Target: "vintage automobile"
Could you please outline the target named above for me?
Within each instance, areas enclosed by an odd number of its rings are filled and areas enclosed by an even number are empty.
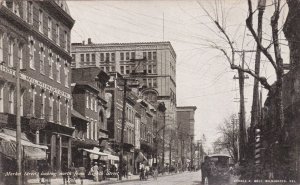
[[[211,173],[210,182],[209,184],[219,184],[217,185],[224,184],[228,184],[230,180],[230,165],[232,164],[232,160],[230,156],[229,155],[221,154],[214,154],[207,156],[209,157]]]

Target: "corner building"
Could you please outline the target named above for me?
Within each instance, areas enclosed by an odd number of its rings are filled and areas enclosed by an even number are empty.
[[[133,78],[138,79],[145,88],[145,92],[148,89],[154,89],[155,95],[159,102],[164,102],[167,109],[166,112],[166,128],[176,129],[176,54],[170,42],[151,42],[129,43],[116,43],[98,44],[94,43],[89,38],[87,43],[72,43],[72,67],[79,68],[90,66],[95,66],[99,67],[106,72],[118,72],[125,77],[128,77],[135,73],[140,73]]]
[[[70,15],[65,1],[4,1],[0,10],[0,106],[1,125],[5,128],[4,134],[10,134],[15,137],[16,119],[16,115],[17,108],[20,108],[21,116],[22,134],[22,139],[27,139],[38,146],[43,146],[47,148],[44,157],[40,157],[39,160],[45,160],[50,164],[53,171],[56,172],[61,170],[61,163],[64,161],[70,165],[71,161],[71,140],[74,129],[71,124],[71,98],[70,75],[70,65],[71,61],[70,50],[70,34],[74,21]],[[16,106],[17,95],[16,88],[16,67],[20,66],[21,103],[21,107]],[[36,165],[35,160],[24,160],[25,170],[36,170]],[[30,155],[30,151],[25,149],[25,155]],[[12,164],[16,161],[12,155]],[[8,169],[6,165],[2,169]],[[0,151],[1,153],[10,151]]]

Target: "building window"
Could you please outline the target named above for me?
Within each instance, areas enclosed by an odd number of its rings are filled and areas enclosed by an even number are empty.
[[[9,101],[9,112],[10,114],[14,114],[14,96],[15,92],[13,88],[11,88],[9,92],[9,96],[8,101],[9,99],[8,103]]]
[[[60,124],[61,122],[61,106],[60,97],[58,97],[57,102],[57,123]]]
[[[153,87],[156,88],[157,88],[157,79],[155,77],[153,80]]]
[[[51,17],[48,17],[48,38],[52,40],[52,21]]]
[[[148,73],[151,74],[152,72],[152,65],[148,65]]]
[[[95,99],[94,107],[95,105],[94,109],[96,113],[97,111],[97,99]]]
[[[36,92],[34,87],[32,87],[31,90],[31,114],[34,118],[35,114],[35,100]]]
[[[121,74],[124,74],[124,66],[120,66],[120,70]]]
[[[109,66],[106,66],[105,69],[106,72],[109,72]]]
[[[157,58],[157,52],[153,52],[153,60],[156,60]]]
[[[23,9],[22,8],[23,12],[23,20],[27,22],[28,11],[27,13],[28,10],[27,5],[28,2],[27,1],[23,1],[22,3]]]
[[[53,79],[53,56],[51,55],[53,55],[51,50],[49,50],[49,78],[52,79]]]
[[[86,108],[89,109],[89,95],[87,91],[86,94]]]
[[[111,61],[114,62],[115,62],[115,53],[111,53]]]
[[[94,139],[97,140],[97,121],[95,119],[94,124],[94,128],[95,126],[94,130],[95,134],[94,132]]]
[[[130,72],[130,66],[126,66],[126,74],[129,74]]]
[[[124,53],[120,53],[120,60],[123,61],[124,61]]]
[[[90,54],[86,54],[86,62],[90,62]]]
[[[131,52],[131,59],[135,59],[135,55],[136,57],[135,53],[136,52]]]
[[[60,28],[59,24],[56,24],[56,43],[57,45],[61,44],[59,43],[60,33]]]
[[[68,35],[67,31],[64,31],[64,49],[67,50],[68,48]]]
[[[67,65],[66,64],[64,68],[65,80],[65,87],[69,87],[69,70]]]
[[[61,81],[61,72],[59,71],[61,71],[60,67],[61,69],[60,63],[60,59],[58,56],[57,60],[56,65],[57,74],[56,72],[56,79],[59,84]]]
[[[1,85],[0,88],[0,112],[4,112],[4,93],[3,95],[4,91],[4,85]]]
[[[129,52],[126,52],[126,60],[129,60],[130,59]]]
[[[0,33],[0,62],[3,62],[3,33]]]
[[[146,59],[148,57],[146,55],[148,54],[145,52],[143,52],[143,59]]]
[[[148,60],[152,60],[152,52],[148,52]]]
[[[94,52],[92,55],[91,53],[92,58],[92,62],[96,62],[96,57]]]
[[[156,65],[152,65],[152,72],[155,74],[157,74],[157,66]]]
[[[42,98],[41,105],[41,114],[40,118],[43,119],[45,118],[45,103],[46,95],[45,97],[45,92],[42,88],[41,95],[41,100]]]
[[[112,72],[115,72],[115,66],[112,66],[111,69]]]
[[[20,69],[23,69],[23,46],[21,45],[19,45],[18,52],[18,60]]]
[[[43,32],[43,11],[41,10],[39,10],[39,16],[38,14],[39,24],[38,23],[39,30],[42,34]]]
[[[52,94],[50,94],[49,101],[49,121],[52,122],[53,122],[53,117],[54,109],[53,105],[54,99]]]
[[[44,49],[42,46],[40,49],[40,72],[41,74],[45,74],[45,67],[44,62],[45,64],[44,60],[45,56],[44,53]]]
[[[81,62],[84,62],[84,54],[80,54]]]
[[[32,40],[30,40],[29,45],[29,59],[30,67],[31,69],[35,69],[34,56],[34,52],[35,50],[34,45],[34,41]]]
[[[104,53],[100,53],[100,61],[104,61]]]
[[[86,136],[88,140],[90,137],[90,122],[88,122],[87,125],[87,133]],[[88,116],[87,119],[89,119]]]
[[[152,87],[152,79],[147,79],[148,83],[148,87]]]
[[[33,2],[32,1],[28,1],[28,18],[27,16],[28,20],[27,20],[29,24],[33,24]]]
[[[90,99],[90,106],[91,110],[94,110],[94,98],[92,96]]]
[[[9,40],[8,53],[8,66],[13,67],[13,55],[14,43],[12,39]]]
[[[69,126],[69,107],[68,100],[66,100],[66,105],[65,103],[66,109],[66,125]]]
[[[105,53],[105,60],[106,62],[110,61],[110,54],[109,53]]]

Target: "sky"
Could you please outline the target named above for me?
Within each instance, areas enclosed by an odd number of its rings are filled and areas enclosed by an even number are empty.
[[[177,81],[177,106],[196,106],[197,108],[195,115],[195,140],[201,139],[202,135],[205,134],[208,147],[219,136],[218,127],[227,118],[232,114],[237,114],[239,110],[239,96],[238,81],[233,79],[237,72],[231,70],[223,54],[219,51],[208,46],[208,41],[212,41],[228,49],[228,47],[222,38],[220,38],[220,33],[202,8],[203,7],[214,17],[226,25],[226,31],[235,42],[237,49],[246,49],[251,50],[255,49],[255,44],[250,34],[245,28],[245,19],[247,15],[247,4],[245,0],[223,0],[217,7],[215,3],[220,1],[218,0],[214,1],[210,0],[200,0],[196,1],[190,0],[160,0],[147,0],[133,1],[129,0],[119,1],[114,0],[110,1],[103,0],[83,1],[67,1],[72,16],[75,20],[75,24],[72,30],[72,42],[81,42],[92,37],[92,42],[97,43],[151,42],[160,41],[170,41],[177,55],[176,75]],[[249,77],[245,82],[246,112],[247,120],[249,120],[252,98],[253,78]],[[262,57],[262,65],[261,74],[266,77],[271,83],[274,79],[274,72],[268,62]],[[268,7],[264,21],[266,23],[264,27],[264,42],[268,43],[271,37],[268,27],[272,9]],[[253,62],[255,57],[255,53],[246,53],[246,66],[253,67]],[[288,53],[284,52],[284,60],[288,58]],[[282,44],[283,51],[286,51],[286,44]],[[238,55],[236,58],[237,62],[242,61]],[[263,90],[264,99],[266,96],[266,90]],[[283,24],[284,16],[280,23]]]

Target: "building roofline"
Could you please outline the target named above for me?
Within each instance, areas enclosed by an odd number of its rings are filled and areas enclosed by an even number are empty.
[[[198,108],[195,106],[179,106],[175,108],[178,110],[191,109],[195,110],[194,111]]]
[[[172,53],[173,53],[176,59],[176,53],[170,41],[159,41],[155,42],[137,42],[119,43],[92,43],[88,44],[80,43],[71,43],[71,46],[78,47],[105,47],[115,47],[120,46],[118,47],[127,46],[131,46],[138,45],[136,46],[145,45],[168,45],[170,48]]]

